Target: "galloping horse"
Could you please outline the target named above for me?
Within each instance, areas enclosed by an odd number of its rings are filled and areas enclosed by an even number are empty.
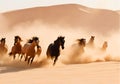
[[[82,54],[85,52],[84,49],[84,48],[86,44],[86,39],[82,38],[77,40],[79,45],[79,49],[80,49],[79,53]]]
[[[33,37],[33,38],[28,40],[26,44],[24,44],[23,48],[22,46],[22,51],[21,58],[22,60],[23,55],[25,58],[25,55],[27,51],[27,50],[33,41],[35,37]],[[37,45],[37,51],[34,53],[39,56],[40,56],[40,55],[42,51],[41,46]]]
[[[106,40],[103,44],[101,49],[102,51],[106,51],[106,50],[108,46],[108,44]]]
[[[58,39],[53,42],[55,43],[52,43],[49,45],[46,53],[48,58],[49,58],[53,59],[54,57],[54,61],[53,65],[55,65],[56,61],[57,61],[58,57],[60,54],[60,46],[61,46],[63,50],[64,48],[64,44],[65,42],[64,38],[66,38],[61,36],[57,38]]]
[[[6,41],[5,39],[7,38],[2,38],[0,41],[0,55],[2,55],[6,54],[8,50],[6,44],[5,45]]]
[[[87,46],[91,48],[94,48],[94,42],[95,36],[91,36],[90,40],[88,41]]]
[[[40,56],[40,55],[42,51],[42,50],[41,46],[37,45],[37,48],[36,55]]]
[[[12,48],[11,52],[9,53],[10,57],[12,54],[14,59],[15,59],[17,53],[20,57],[22,47],[21,42],[22,41],[20,36],[15,36],[14,42],[14,46]]]
[[[25,61],[28,61],[28,65],[30,63],[31,65],[33,61],[36,54],[35,49],[35,48],[39,43],[39,38],[37,37],[33,37],[32,41],[31,39],[29,45],[26,45],[26,49],[25,46],[23,47],[22,52],[24,51],[23,55],[24,53],[26,56],[25,57]]]

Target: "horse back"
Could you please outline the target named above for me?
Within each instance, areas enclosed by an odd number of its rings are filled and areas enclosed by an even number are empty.
[[[20,44],[18,45],[14,45],[12,48],[12,53],[21,53],[22,47]]]
[[[50,56],[52,51],[51,50],[51,49],[53,45],[52,43],[48,46],[47,50],[47,54],[46,52],[47,56]]]
[[[30,44],[31,43],[26,43],[22,48],[22,52],[23,54],[26,53],[28,48],[29,48]]]

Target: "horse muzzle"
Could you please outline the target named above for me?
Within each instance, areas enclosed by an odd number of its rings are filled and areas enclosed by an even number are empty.
[[[62,46],[62,49],[64,49],[64,46]]]

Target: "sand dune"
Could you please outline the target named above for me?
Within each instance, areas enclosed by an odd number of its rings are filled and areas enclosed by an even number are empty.
[[[92,32],[99,32],[103,34],[110,34],[106,32],[108,32],[117,31],[119,26],[119,17],[120,15],[115,11],[100,9],[96,9],[90,8],[83,6],[75,4],[67,4],[63,5],[59,5],[44,7],[39,7],[26,9],[14,11],[3,13],[4,16],[8,19],[9,25],[10,28],[16,25],[26,22],[30,24],[34,21],[37,20],[38,20],[47,25],[58,25],[62,27],[64,26],[67,27],[76,29],[77,28],[83,28],[87,30],[85,31]]]

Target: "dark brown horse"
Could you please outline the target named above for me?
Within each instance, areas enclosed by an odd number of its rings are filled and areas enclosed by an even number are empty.
[[[14,44],[12,48],[10,53],[9,54],[11,57],[13,55],[14,60],[15,58],[17,53],[20,57],[22,47],[21,42],[22,41],[20,36],[15,36],[14,40]]]
[[[2,55],[6,54],[8,50],[6,44],[5,45],[6,41],[5,39],[7,38],[2,38],[0,41],[0,55]]]
[[[61,36],[57,38],[58,39],[53,42],[55,43],[52,43],[49,45],[46,53],[48,58],[54,59],[54,62],[53,64],[54,66],[60,54],[60,47],[61,45],[62,49],[64,49],[64,45],[65,41],[64,38],[66,38]]]

